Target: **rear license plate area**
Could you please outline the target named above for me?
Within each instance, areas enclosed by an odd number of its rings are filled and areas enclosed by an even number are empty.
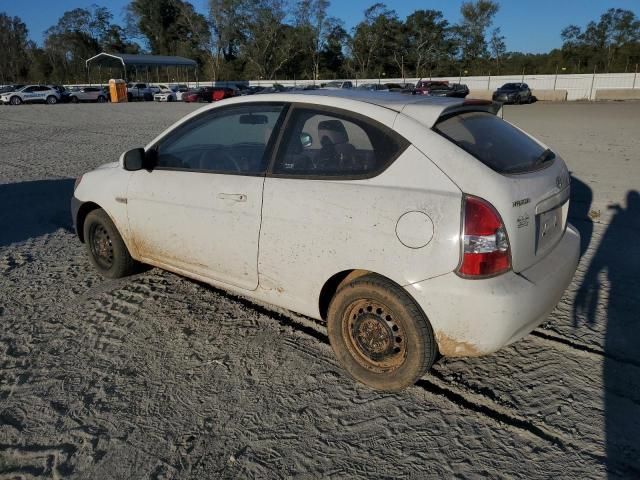
[[[536,218],[536,254],[547,249],[555,244],[562,235],[565,225],[565,217],[563,206],[558,206],[558,207],[537,215]]]

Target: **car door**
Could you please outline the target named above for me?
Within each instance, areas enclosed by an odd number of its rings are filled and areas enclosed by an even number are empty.
[[[282,103],[258,103],[222,107],[207,111],[181,125],[163,137],[150,149],[156,157],[156,165],[151,171],[143,170],[132,173],[128,187],[127,207],[132,239],[142,260],[154,264],[171,267],[250,290],[258,287],[257,261],[264,177],[271,146],[286,108]]]
[[[25,102],[30,102],[39,99],[38,94],[39,92],[36,91],[38,87],[36,86],[29,86],[22,91],[22,100]]]
[[[83,100],[93,101],[97,100],[99,89],[95,87],[88,87],[84,89],[83,98]]]

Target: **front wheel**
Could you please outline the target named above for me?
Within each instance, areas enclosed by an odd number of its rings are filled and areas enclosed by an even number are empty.
[[[104,210],[97,209],[90,212],[85,219],[83,229],[86,248],[91,262],[101,275],[110,278],[120,278],[135,273],[137,263],[131,256],[121,236],[110,218]]]
[[[57,99],[55,96],[51,95],[46,98],[46,103],[50,105],[52,105],[56,104],[58,100]]]
[[[437,356],[437,349],[434,334],[428,319],[410,296],[398,285],[378,275],[368,274],[341,286],[329,305],[327,328],[330,342],[337,359],[353,378],[375,389],[385,391],[399,391],[413,384],[431,368]]]
[[[22,100],[21,98],[17,96],[13,96],[12,98],[11,96],[10,103],[12,105],[18,105],[22,104]]]

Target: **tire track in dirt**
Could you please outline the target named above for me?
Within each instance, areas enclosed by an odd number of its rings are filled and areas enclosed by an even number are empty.
[[[434,371],[427,376],[418,381],[416,385],[434,395],[442,397],[462,408],[479,413],[499,423],[505,424],[563,448],[571,448],[578,451],[583,451],[597,461],[602,463],[606,460],[606,456],[593,450],[585,449],[584,445],[575,444],[572,440],[559,433],[548,428],[533,423],[496,403],[487,392],[477,393],[461,390],[446,382],[442,374]],[[260,313],[293,330],[314,338],[324,344],[329,345],[329,340],[325,329],[318,323],[310,319],[302,325],[297,319],[281,314],[276,316],[273,311],[265,307],[260,307]],[[256,308],[249,300],[245,300],[247,307]]]
[[[579,342],[573,339],[565,337],[552,330],[548,330],[543,328],[539,328],[530,333],[534,336],[544,341],[552,344],[558,348],[568,347],[574,350],[599,357],[611,359],[621,364],[629,365],[640,368],[640,362],[633,359],[618,356],[612,353],[608,352],[601,348],[594,347],[585,343]]]

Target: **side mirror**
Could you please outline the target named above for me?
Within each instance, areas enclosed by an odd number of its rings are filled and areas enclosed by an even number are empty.
[[[145,150],[142,148],[134,148],[123,153],[122,158],[122,165],[125,170],[130,171],[135,171],[140,170],[144,167],[145,161]]]
[[[300,141],[303,147],[304,148],[308,148],[312,146],[313,142],[311,135],[303,131],[300,135]]]

